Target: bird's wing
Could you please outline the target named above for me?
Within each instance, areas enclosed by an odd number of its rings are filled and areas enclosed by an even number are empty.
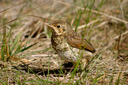
[[[68,44],[72,47],[80,49],[83,49],[89,51],[93,53],[95,52],[95,50],[91,44],[92,43],[90,43],[85,39],[81,40],[83,39],[81,37],[73,36],[75,37],[71,36],[73,37],[68,36],[67,39]]]

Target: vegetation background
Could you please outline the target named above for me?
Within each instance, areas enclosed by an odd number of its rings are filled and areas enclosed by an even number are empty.
[[[25,84],[33,84],[31,85],[39,84],[48,85],[48,84],[52,85],[61,84],[70,84],[93,85],[128,85],[128,0],[0,0],[0,85],[20,84],[18,85]],[[59,20],[57,19],[66,21],[70,26],[85,38],[92,43],[97,52],[90,58],[90,62],[88,63],[85,62],[85,65],[76,65],[74,69],[71,73],[63,66],[63,62],[58,56],[51,46],[50,38],[52,33],[50,29],[44,25],[47,22],[51,22],[51,20]],[[83,68],[81,71],[79,70],[80,66]]]

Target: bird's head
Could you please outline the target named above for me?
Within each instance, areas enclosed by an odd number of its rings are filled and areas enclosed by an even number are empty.
[[[56,35],[61,35],[65,34],[67,30],[67,26],[65,22],[60,20],[57,20],[52,23],[45,23],[47,26],[51,28],[54,33],[56,33]]]

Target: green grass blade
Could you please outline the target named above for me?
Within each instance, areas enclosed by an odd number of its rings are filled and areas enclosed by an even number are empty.
[[[34,44],[28,46],[20,50],[13,54],[12,55],[12,56],[19,53],[24,51],[28,49],[37,44],[38,43],[34,43]]]

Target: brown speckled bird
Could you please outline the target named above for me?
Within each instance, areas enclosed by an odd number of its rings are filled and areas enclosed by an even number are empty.
[[[76,63],[78,60],[80,56],[79,57],[80,51],[80,50],[83,51],[81,50],[86,50],[91,52],[94,53],[95,51],[95,50],[91,44],[92,43],[90,43],[85,39],[84,39],[76,32],[67,25],[68,24],[63,21],[59,20],[55,20],[55,21],[52,22],[54,23],[46,23],[46,25],[52,29],[52,35],[51,40],[52,46],[54,49],[58,54],[61,58],[62,59],[66,61],[67,62],[71,62]]]

